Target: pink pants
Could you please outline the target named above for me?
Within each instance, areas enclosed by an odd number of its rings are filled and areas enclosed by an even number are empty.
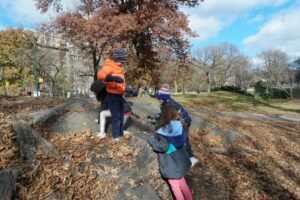
[[[171,186],[171,188],[176,199],[177,200],[192,200],[192,195],[190,190],[186,182],[184,177],[180,179],[168,179],[168,181]]]

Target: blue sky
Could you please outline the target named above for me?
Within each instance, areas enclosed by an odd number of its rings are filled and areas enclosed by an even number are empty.
[[[254,62],[258,62],[257,56],[261,51],[269,49],[279,49],[286,52],[291,58],[300,57],[300,0],[253,0],[249,1],[225,0],[221,2],[217,0],[208,0],[203,2],[196,8],[182,9],[190,15],[190,27],[198,33],[199,37],[192,39],[193,50],[213,44],[224,42],[228,42],[237,45],[243,53],[252,58]]]
[[[206,0],[195,8],[181,8],[183,12],[189,14],[190,26],[200,37],[191,39],[193,50],[204,47],[208,45],[215,44],[222,42],[228,42],[237,45],[243,53],[256,60],[256,56],[262,51],[268,49],[279,49],[285,52],[291,57],[300,57],[300,0],[252,0],[248,1],[230,0]],[[48,21],[51,16],[55,16],[53,12],[42,15],[35,7],[33,0],[0,0],[0,29],[11,27],[15,27],[34,28],[37,24]],[[70,9],[77,0],[62,0],[64,7]]]

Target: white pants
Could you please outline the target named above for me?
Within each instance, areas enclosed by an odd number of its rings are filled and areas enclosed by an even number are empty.
[[[104,110],[100,112],[100,134],[105,134],[105,128],[106,122],[106,118],[111,117],[111,114],[110,110]],[[125,126],[126,122],[129,117],[129,115],[124,115],[124,121],[123,125]]]

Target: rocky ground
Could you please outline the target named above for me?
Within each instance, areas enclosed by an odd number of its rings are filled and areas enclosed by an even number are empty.
[[[19,175],[16,181],[16,199],[171,199],[167,184],[161,179],[157,167],[156,156],[144,139],[155,130],[148,120],[146,116],[159,112],[157,101],[147,98],[128,98],[135,114],[127,123],[127,129],[133,136],[118,143],[112,143],[110,136],[100,141],[94,134],[99,129],[99,125],[94,122],[98,115],[97,102],[92,99],[80,99],[64,102],[59,99],[25,98],[18,98],[0,99],[0,124],[1,128],[0,147],[0,175],[8,169],[16,169]],[[194,151],[201,163],[192,169],[187,176],[188,182],[192,189],[194,199],[300,199],[299,183],[299,159],[300,151],[299,144],[300,124],[296,122],[275,120],[265,121],[249,118],[241,118],[213,113],[208,113],[192,110],[193,116],[193,121],[190,139]],[[23,137],[24,130],[36,136],[27,142],[34,146],[28,151],[19,140]],[[43,144],[35,147],[36,143]]]

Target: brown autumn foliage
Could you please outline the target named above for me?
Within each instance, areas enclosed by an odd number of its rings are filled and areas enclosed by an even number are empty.
[[[124,1],[117,1],[109,0],[105,1],[85,0],[81,0],[79,5],[77,11],[61,12],[59,16],[50,24],[55,32],[61,34],[78,48],[92,56],[95,74],[97,71],[101,56],[109,54],[113,48],[123,46],[127,47],[130,51],[131,58],[135,58],[134,66],[130,65],[129,75],[143,79],[144,74],[150,74],[152,83],[157,84],[160,77],[156,75],[160,68],[159,64],[162,60],[170,57],[181,60],[184,64],[189,48],[189,43],[185,35],[193,36],[194,34],[188,26],[187,16],[183,12],[179,11],[179,5],[195,6],[200,0],[193,0],[155,1],[157,0],[141,1],[132,0]],[[56,11],[60,12],[60,0],[37,0],[37,6],[42,12],[46,12],[50,6],[54,7]]]

